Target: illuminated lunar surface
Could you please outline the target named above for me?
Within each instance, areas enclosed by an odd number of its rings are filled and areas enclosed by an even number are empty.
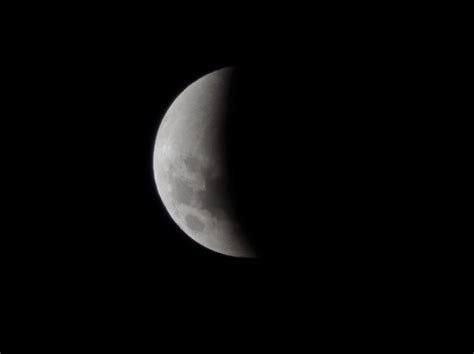
[[[247,241],[235,217],[227,188],[228,177],[225,167],[222,144],[224,126],[228,105],[228,99],[233,68],[225,68],[206,75],[190,85],[176,98],[163,118],[156,138],[154,156],[154,171],[157,188],[164,205],[173,220],[187,235],[200,244],[212,250],[226,255],[238,257],[255,257],[254,249]]]

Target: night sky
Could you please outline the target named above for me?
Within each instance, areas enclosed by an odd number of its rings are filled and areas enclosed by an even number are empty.
[[[430,275],[429,265],[421,259],[431,238],[420,221],[423,201],[432,201],[422,193],[428,180],[419,173],[432,148],[418,138],[428,135],[426,107],[437,107],[430,95],[422,95],[437,79],[428,68],[429,59],[418,54],[426,36],[401,35],[399,22],[382,32],[380,23],[371,25],[350,14],[356,23],[317,20],[312,10],[294,27],[286,17],[272,17],[268,9],[254,15],[252,25],[237,11],[232,30],[224,31],[227,15],[202,32],[204,20],[185,26],[187,20],[179,16],[165,22],[166,12],[152,13],[153,18],[136,24],[107,12],[87,21],[82,16],[75,22],[66,17],[31,28],[16,26],[21,41],[13,38],[12,63],[4,67],[13,78],[9,93],[20,93],[7,120],[16,126],[4,134],[17,133],[4,151],[15,159],[15,184],[5,186],[15,195],[8,209],[16,213],[4,239],[5,273],[12,277],[12,286],[4,287],[18,297],[19,305],[9,306],[20,321],[41,329],[56,311],[59,326],[84,318],[78,335],[92,328],[102,336],[107,328],[115,343],[123,332],[156,343],[165,334],[160,325],[180,333],[204,328],[206,346],[218,336],[232,344],[254,336],[266,343],[276,343],[285,327],[296,327],[311,340],[325,336],[310,324],[322,317],[319,327],[338,335],[339,328],[351,332],[370,316],[371,330],[360,330],[372,338],[380,324],[394,317],[413,323],[411,310],[402,303],[412,301],[415,288]],[[226,147],[232,174],[231,192],[245,228],[263,257],[256,259],[239,259],[216,254],[193,241],[173,222],[158,197],[153,174],[153,148],[159,123],[177,95],[195,80],[212,71],[228,66],[237,66],[240,81],[235,91]],[[202,325],[211,313],[213,324],[230,337],[216,335]],[[271,329],[271,339],[262,332]],[[27,317],[17,315],[23,309]]]
[[[403,128],[403,118],[396,120],[404,94],[386,83],[403,81],[403,70],[392,66],[394,56],[380,48],[375,59],[369,43],[349,43],[342,47],[332,42],[318,44],[319,49],[273,45],[272,49],[259,50],[258,42],[248,47],[233,45],[215,47],[212,40],[198,50],[197,45],[181,46],[164,42],[157,44],[147,41],[124,40],[87,43],[87,50],[79,50],[77,46],[65,47],[61,60],[43,62],[45,68],[54,68],[54,76],[47,69],[40,73],[40,79],[49,79],[54,85],[45,92],[46,99],[37,104],[47,106],[53,97],[56,105],[52,113],[50,136],[45,145],[45,154],[56,154],[60,162],[53,165],[60,171],[54,180],[45,178],[45,183],[53,185],[49,198],[58,198],[60,217],[73,235],[66,242],[71,255],[63,254],[64,258],[88,256],[92,264],[114,264],[121,269],[138,269],[145,274],[153,273],[157,262],[191,268],[198,263],[218,268],[222,265],[251,267],[264,264],[276,266],[299,263],[341,267],[357,259],[357,264],[365,264],[367,257],[358,258],[374,243],[380,242],[379,233],[392,234],[396,215],[387,209],[387,198],[395,197],[401,185],[390,183],[401,171],[395,167],[400,149],[395,141],[397,131]],[[192,82],[209,72],[232,64],[238,68],[239,80],[227,146],[233,173],[234,196],[246,226],[264,256],[258,261],[233,259],[208,251],[185,235],[171,220],[157,195],[152,170],[152,157],[155,136],[162,117],[177,95]],[[383,257],[383,252],[370,257]]]

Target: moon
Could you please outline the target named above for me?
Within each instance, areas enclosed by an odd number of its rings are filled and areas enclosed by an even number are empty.
[[[256,254],[255,250],[246,238],[238,221],[228,191],[228,172],[225,167],[225,158],[222,147],[224,126],[229,103],[229,95],[234,67],[227,67],[208,74],[188,86],[174,101],[166,113],[159,127],[155,142],[154,159],[154,176],[159,195],[166,209],[173,220],[188,236],[201,245],[211,250],[229,256],[254,258]]]

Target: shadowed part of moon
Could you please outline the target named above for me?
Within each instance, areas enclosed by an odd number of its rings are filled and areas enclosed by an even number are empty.
[[[223,254],[239,257],[256,257],[255,250],[246,238],[239,223],[236,218],[228,189],[229,176],[225,166],[225,155],[223,150],[224,134],[233,69],[225,68],[206,75],[186,88],[175,100],[165,115],[160,125],[155,143],[154,164],[155,179],[160,197],[171,217],[184,232],[198,243],[210,249]]]

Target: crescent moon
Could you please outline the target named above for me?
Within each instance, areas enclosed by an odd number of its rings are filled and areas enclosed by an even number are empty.
[[[228,180],[222,148],[224,123],[226,118],[233,67],[228,67],[213,72],[204,76],[187,87],[174,101],[166,113],[161,123],[156,137],[154,155],[154,176],[159,195],[172,220],[191,238],[206,248],[222,254],[237,257],[256,257],[255,250],[246,238],[236,217],[229,194],[226,189]]]

